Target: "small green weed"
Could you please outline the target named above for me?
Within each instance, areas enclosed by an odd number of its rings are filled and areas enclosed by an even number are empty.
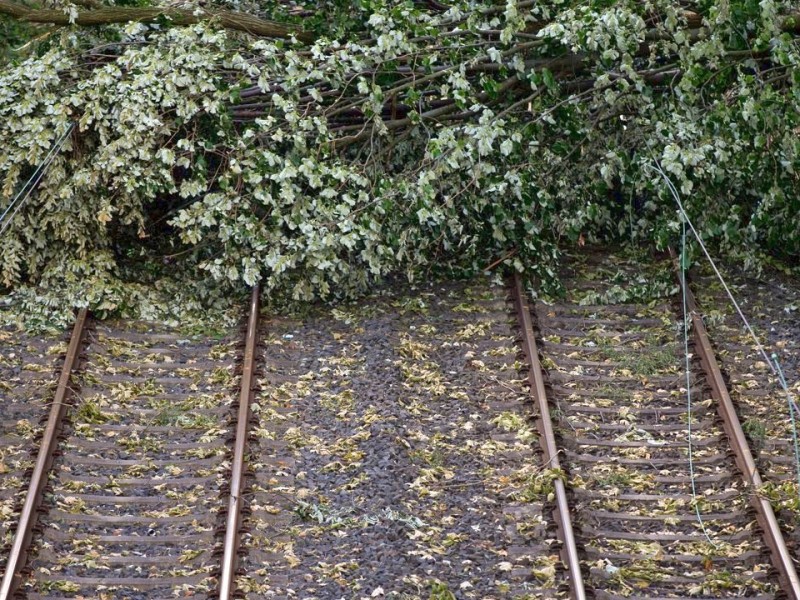
[[[108,422],[111,418],[111,416],[101,410],[97,402],[92,399],[85,399],[79,406],[74,419],[78,422],[92,424],[103,424]]]
[[[455,596],[446,583],[437,580],[431,581],[431,589],[429,597],[429,600],[455,600]]]
[[[746,420],[742,425],[742,429],[754,447],[756,451],[760,450],[763,446],[767,436],[767,431],[765,423],[761,420],[752,418]]]

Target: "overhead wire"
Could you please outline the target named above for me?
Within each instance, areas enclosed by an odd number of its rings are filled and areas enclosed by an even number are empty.
[[[777,371],[773,363],[743,312],[706,247],[701,237],[690,220],[674,185],[657,162],[656,167],[652,167],[662,176],[669,187],[681,213],[684,217],[709,263],[726,292],[734,307],[745,326],[758,349],[770,367],[773,373],[777,374]]]
[[[757,349],[771,370],[773,374],[777,376],[778,382],[786,397],[790,416],[796,472],[798,493],[800,496],[800,441],[798,437],[797,422],[800,415],[800,410],[784,376],[777,354],[773,353],[769,355],[735,298],[723,276],[709,252],[702,238],[689,217],[673,183],[657,161],[653,160],[654,166],[649,164],[645,165],[660,174],[668,187],[679,208],[684,229],[688,225],[705,256],[748,332]]]
[[[19,212],[32,191],[38,185],[47,169],[50,165],[74,128],[74,123],[70,123],[66,130],[57,141],[53,144],[43,160],[22,187],[14,198],[0,215],[0,236],[2,236],[8,228],[15,217]]]
[[[26,191],[33,178],[37,176],[46,164],[49,164],[52,155],[61,144],[66,135],[70,133],[74,125],[70,124],[67,130],[58,141],[52,144],[46,155],[44,160],[37,167],[31,176],[20,189],[16,196],[9,204],[9,205],[1,215],[0,213],[0,221],[1,223],[6,215]]]
[[[697,519],[703,533],[709,543],[717,547],[706,529],[699,505],[696,484],[696,475],[694,467],[693,446],[692,417],[691,355],[689,351],[689,316],[687,294],[686,269],[687,262],[686,245],[686,222],[682,219],[682,229],[680,263],[680,281],[682,293],[683,328],[685,364],[687,412],[688,463],[690,475],[692,499]]]
[[[795,466],[798,485],[798,494],[800,494],[800,443],[798,439],[797,419],[798,415],[797,408],[790,391],[776,353],[771,354],[778,372],[779,381],[787,396],[787,402],[789,411],[795,457]]]
[[[694,458],[692,421],[693,415],[691,369],[691,355],[689,349],[690,314],[688,306],[688,285],[686,279],[686,271],[688,263],[687,248],[687,235],[686,226],[689,219],[681,218],[681,251],[679,259],[679,279],[682,298],[683,336],[685,367],[687,410],[687,430],[688,464],[690,479],[692,502],[697,520],[706,539],[712,547],[717,547],[706,527],[700,508],[697,491]],[[672,195],[680,203],[678,192],[657,164],[656,169],[664,178]]]

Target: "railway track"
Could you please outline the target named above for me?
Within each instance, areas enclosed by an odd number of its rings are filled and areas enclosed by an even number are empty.
[[[29,472],[33,466],[35,458],[30,455],[30,447],[43,434],[49,408],[48,403],[56,392],[57,374],[61,367],[68,344],[58,336],[46,335],[35,337],[22,335],[12,327],[0,329],[0,393],[2,397],[0,404],[0,547],[10,548],[16,524],[19,519],[29,481]],[[0,551],[0,572],[6,570],[8,553]]]
[[[735,411],[757,406],[736,368],[750,372],[754,362],[737,362],[733,346],[722,346],[723,377],[692,297],[691,421],[688,417],[681,310],[669,261],[629,260],[599,252],[573,257],[563,273],[568,297],[553,303],[530,302],[517,279],[509,297],[487,285],[438,284],[345,307],[313,310],[301,318],[259,318],[258,289],[247,306],[247,327],[212,339],[151,323],[95,323],[82,312],[68,343],[5,340],[0,365],[16,378],[26,368],[37,387],[2,407],[5,448],[0,476],[5,542],[10,545],[0,599],[231,597],[378,598],[447,600],[489,598],[539,599],[800,598],[800,587],[784,534],[794,541],[796,507],[783,496],[772,498],[781,509],[777,520],[762,492],[788,485],[785,423],[781,453],[751,452]],[[757,469],[776,463],[785,470],[772,469],[764,489]],[[734,382],[734,405],[726,387],[726,377]]]
[[[764,280],[727,270],[724,274],[762,346],[758,346],[731,305],[724,290],[708,268],[692,274],[692,283],[697,292],[697,300],[707,317],[707,326],[714,342],[719,361],[755,457],[759,470],[763,474],[766,486],[764,493],[775,506],[793,556],[797,558],[800,551],[800,529],[798,525],[798,474],[791,420],[785,392],[780,384],[778,374],[770,365],[776,356],[793,395],[797,400],[800,377],[797,360],[800,327],[797,310],[800,305],[800,285],[775,271],[768,271]]]
[[[0,594],[4,598],[138,598],[205,597],[218,588],[218,582],[230,580],[235,561],[230,553],[227,530],[235,530],[239,521],[227,524],[227,510],[234,492],[230,477],[244,457],[232,441],[237,433],[238,409],[244,399],[246,413],[253,368],[252,335],[258,314],[255,291],[244,352],[237,347],[238,335],[229,331],[217,341],[150,323],[91,323],[83,310],[76,321],[12,547]]]
[[[516,369],[515,334],[503,292],[480,286],[443,286],[332,312],[313,315],[304,323],[275,319],[258,326],[258,292],[253,295],[246,334],[228,332],[217,342],[150,323],[94,323],[83,313],[76,324],[28,491],[0,596],[41,600],[59,598],[288,597],[304,594],[327,599],[368,593],[370,597],[483,598],[494,595],[533,598],[563,598],[567,586],[555,550],[556,532],[548,517],[548,483],[540,481],[542,459],[533,444],[525,388]]]
[[[567,479],[578,556],[582,566],[583,581],[573,582],[573,595],[607,599],[698,597],[798,598],[799,589],[794,566],[769,503],[760,496],[761,482],[699,317],[693,312],[690,379],[693,407],[689,421],[683,361],[682,313],[673,296],[656,304],[634,298],[660,279],[658,270],[641,275],[646,266],[606,254],[576,256],[564,272],[567,301],[529,306],[518,284],[518,306],[536,324],[525,332],[529,357],[539,355],[533,366],[534,392],[546,393]],[[635,282],[638,275],[641,291],[633,283],[621,288],[614,280]],[[613,304],[590,305],[599,300],[621,300]],[[691,423],[692,461],[687,454]],[[659,272],[670,273],[668,263]]]

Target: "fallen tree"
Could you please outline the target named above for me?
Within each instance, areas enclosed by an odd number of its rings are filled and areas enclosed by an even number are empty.
[[[428,3],[361,2],[219,6],[77,7],[31,8],[0,0],[0,12],[64,27],[49,36],[39,55],[6,67],[0,78],[0,167],[7,228],[0,242],[3,285],[28,298],[44,286],[63,301],[113,309],[128,304],[126,282],[178,270],[195,281],[216,280],[221,291],[262,280],[274,298],[327,298],[356,294],[392,272],[417,277],[431,269],[473,273],[507,256],[506,262],[552,281],[560,242],[597,238],[672,241],[680,223],[674,200],[653,167],[658,164],[677,186],[689,211],[710,241],[753,262],[762,251],[798,256],[796,173],[798,149],[798,20],[790,3],[748,0],[687,3],[586,0]],[[45,161],[49,165],[34,186],[30,182]]]
[[[160,7],[130,7],[104,6],[90,4],[88,11],[76,7],[65,10],[47,9],[33,9],[23,4],[6,0],[0,0],[0,13],[28,23],[43,23],[57,25],[99,26],[134,22],[143,23],[156,23],[161,22],[174,26],[182,26],[205,22],[214,22],[224,28],[247,33],[256,36],[283,38],[294,37],[300,41],[313,42],[314,36],[301,30],[245,13],[226,10],[207,10],[196,8],[192,10],[170,6]]]

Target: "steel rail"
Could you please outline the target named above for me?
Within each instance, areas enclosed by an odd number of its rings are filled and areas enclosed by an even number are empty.
[[[21,585],[21,573],[26,564],[34,529],[38,519],[38,512],[53,460],[67,407],[67,403],[71,392],[70,381],[72,373],[77,364],[88,315],[87,308],[79,311],[73,329],[62,369],[35,465],[30,484],[28,488],[0,589],[0,600],[10,600]]]
[[[690,317],[695,344],[701,364],[717,404],[717,411],[723,423],[723,428],[731,443],[735,461],[750,488],[750,501],[756,512],[756,519],[764,533],[764,540],[770,552],[773,565],[776,569],[782,589],[791,600],[800,600],[800,580],[771,504],[760,492],[763,482],[748,443],[716,358],[709,336],[687,278],[686,283],[687,308]],[[676,263],[676,272],[680,278],[680,264],[674,250],[670,248],[670,254]]]
[[[252,292],[247,329],[235,438],[231,480],[221,570],[219,592],[219,600],[230,600],[235,590],[234,578],[237,569],[243,486],[246,448],[251,406],[251,400],[255,377],[255,359],[260,301],[260,286],[256,285]]]
[[[553,424],[547,397],[538,350],[533,331],[530,308],[519,276],[515,273],[513,277],[512,290],[517,310],[522,339],[522,349],[528,360],[530,367],[528,374],[531,395],[539,412],[538,426],[540,433],[540,443],[544,456],[544,466],[551,469],[560,469],[559,453],[556,443]],[[561,551],[562,559],[567,567],[570,585],[570,599],[575,600],[586,600],[586,596],[565,484],[562,479],[556,478],[553,482],[555,491],[556,505],[554,512],[559,537],[563,545]]]

